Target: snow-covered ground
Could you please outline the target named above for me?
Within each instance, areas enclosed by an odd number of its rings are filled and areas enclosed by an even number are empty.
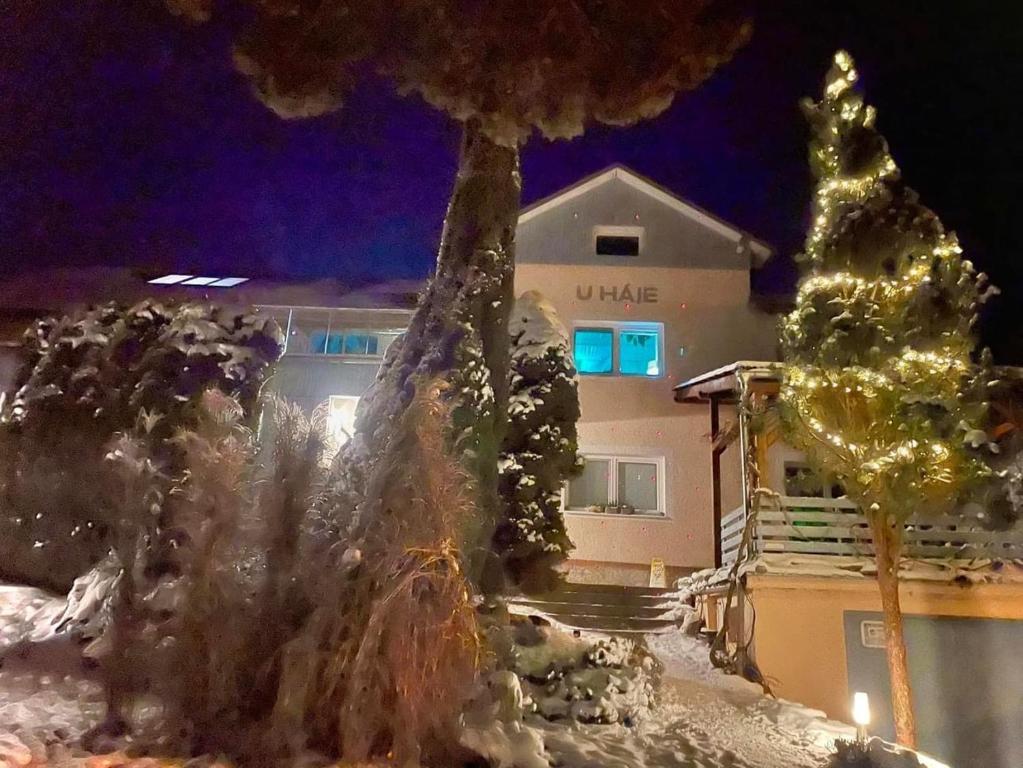
[[[530,725],[540,728],[553,763],[564,768],[820,768],[836,737],[851,738],[852,727],[826,720],[822,714],[793,703],[766,698],[758,687],[710,667],[705,644],[678,632],[647,637],[649,647],[665,666],[656,709],[637,727],[580,725],[534,721]],[[77,644],[63,638],[31,643],[30,636],[63,608],[63,602],[32,589],[0,586],[0,765],[5,732],[12,732],[30,743],[72,740],[97,722],[103,711],[102,693],[93,673],[83,664]]]
[[[574,768],[768,768],[820,768],[836,737],[850,738],[855,733],[851,727],[825,720],[823,714],[794,704],[765,697],[758,687],[738,678],[727,676],[710,667],[705,644],[679,633],[648,636],[648,646],[664,665],[664,674],[656,709],[640,727],[544,725],[545,744],[557,763]]]

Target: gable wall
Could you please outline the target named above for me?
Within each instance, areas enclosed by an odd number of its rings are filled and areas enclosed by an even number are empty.
[[[581,376],[579,389],[581,402],[580,445],[584,453],[663,458],[666,516],[662,518],[566,513],[576,563],[604,565],[604,574],[586,577],[609,582],[623,581],[627,565],[638,583],[646,580],[651,558],[659,558],[675,570],[713,566],[714,542],[709,421],[706,405],[674,403],[672,390],[679,382],[740,359],[775,359],[776,319],[753,308],[749,302],[749,260],[737,253],[734,241],[617,179],[520,224],[517,235],[516,294],[535,289],[551,300],[568,328],[609,321],[664,323],[664,369],[659,377],[611,376]],[[599,225],[636,226],[645,226],[643,250],[639,257],[607,257],[594,254],[593,228]]]

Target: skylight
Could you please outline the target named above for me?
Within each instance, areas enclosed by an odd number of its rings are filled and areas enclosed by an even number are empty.
[[[175,284],[192,277],[191,275],[171,274],[147,281],[151,284],[164,285],[170,285]]]
[[[148,281],[149,284],[160,285],[175,285],[225,288],[234,287],[248,281],[250,278],[238,277],[196,276],[184,274],[169,274]]]

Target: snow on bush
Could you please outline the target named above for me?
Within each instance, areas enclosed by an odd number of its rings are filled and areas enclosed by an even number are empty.
[[[504,505],[502,520],[494,536],[495,548],[503,560],[509,580],[526,592],[548,591],[558,579],[555,567],[565,559],[572,547],[566,531],[561,510],[562,490],[566,479],[581,471],[576,426],[580,414],[576,375],[567,331],[551,303],[536,291],[525,292],[516,302],[508,324],[512,344],[509,388],[508,425],[498,465],[500,494]]]
[[[531,621],[515,620],[512,626],[511,643],[507,651],[508,664],[522,681],[524,706],[527,711],[551,721],[570,720],[586,723],[619,723],[627,726],[639,723],[653,704],[654,690],[660,675],[660,665],[642,644],[630,639],[615,637],[593,641],[545,626],[536,626]]]
[[[877,738],[874,738],[865,743],[854,741],[836,741],[836,753],[831,756],[825,768],[923,768],[924,764],[920,760],[916,753],[896,747]]]
[[[0,570],[9,579],[66,592],[73,580],[106,555],[112,543],[110,527],[96,513],[109,506],[104,459],[111,436],[134,428],[142,416],[153,439],[166,441],[177,429],[194,422],[197,400],[211,388],[236,397],[249,417],[253,414],[260,389],[281,348],[281,331],[270,317],[201,303],[165,304],[147,300],[130,307],[108,304],[66,317],[39,320],[26,333],[21,352],[24,364],[16,379],[17,392],[0,415]]]

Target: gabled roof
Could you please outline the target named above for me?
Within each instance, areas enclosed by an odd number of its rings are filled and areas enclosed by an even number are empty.
[[[522,224],[539,215],[614,180],[619,180],[680,213],[737,242],[746,241],[749,245],[755,266],[760,267],[775,251],[766,243],[698,206],[682,198],[651,180],[620,164],[615,165],[584,178],[570,186],[533,203],[522,210],[517,223]]]

